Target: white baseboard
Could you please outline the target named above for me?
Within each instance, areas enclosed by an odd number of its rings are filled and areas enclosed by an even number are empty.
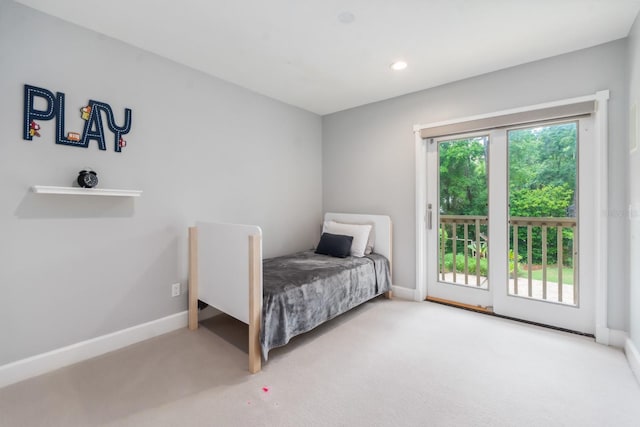
[[[7,364],[0,367],[0,388],[39,375],[73,364],[149,339],[188,326],[188,311],[183,311],[169,316],[94,338],[61,348]],[[201,320],[216,314],[216,311],[212,311],[203,316],[199,316]]]
[[[640,354],[638,350],[631,339],[627,338],[624,348],[625,354],[632,371],[634,374],[638,382],[640,382]]]
[[[401,286],[392,285],[392,290],[393,296],[399,298],[413,301],[417,301],[417,294],[416,289],[403,287]]]
[[[599,325],[596,329],[595,334],[595,338],[597,343],[605,345],[609,345],[610,339],[610,332],[609,328],[600,326]]]
[[[628,340],[628,335],[625,331],[610,329],[609,332],[609,346],[611,346],[623,349],[626,347],[626,343]]]
[[[628,336],[627,332],[619,330],[607,328],[608,327],[597,327],[595,335],[597,343],[609,346],[611,346],[623,349],[625,347]]]

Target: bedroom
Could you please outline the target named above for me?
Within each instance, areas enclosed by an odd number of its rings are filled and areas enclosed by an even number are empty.
[[[628,157],[628,114],[631,99],[638,99],[638,22],[631,37],[450,83],[399,97],[324,116],[291,106],[7,0],[1,0],[0,33],[3,153],[0,170],[3,195],[0,228],[3,237],[0,310],[0,366],[181,313],[186,309],[186,296],[171,298],[170,285],[178,282],[186,292],[187,264],[187,227],[202,218],[261,225],[265,234],[279,237],[263,241],[266,256],[306,249],[317,243],[322,215],[325,211],[385,213],[394,223],[394,282],[396,295],[411,299],[415,285],[415,187],[413,125],[584,95],[610,89],[609,262],[609,328],[629,334],[637,348],[640,344],[640,324],[636,314],[640,309],[638,273],[633,261],[638,249],[630,246],[630,223],[625,212],[640,199],[633,171],[637,171],[637,156]],[[41,138],[28,142],[21,139],[22,93],[24,83],[66,93],[67,111],[92,99],[106,99],[118,114],[126,107],[133,109],[133,127],[122,153],[60,146],[52,142],[53,123],[42,123]],[[83,167],[96,168],[103,188],[143,189],[141,198],[87,201],[30,193],[32,185],[69,185]],[[367,196],[373,187],[377,197]],[[72,72],[68,64],[79,64]]]

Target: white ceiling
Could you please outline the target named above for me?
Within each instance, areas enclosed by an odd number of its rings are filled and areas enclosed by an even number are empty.
[[[639,0],[174,0],[15,0],[20,3],[112,37],[265,95],[322,115],[420,90],[465,78],[626,37],[640,8]],[[400,72],[392,71],[388,66],[400,57],[408,62],[408,68]],[[354,16],[352,23],[343,23],[345,12]]]

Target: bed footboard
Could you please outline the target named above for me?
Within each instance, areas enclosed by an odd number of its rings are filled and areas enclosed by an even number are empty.
[[[262,315],[262,303],[263,299],[262,290],[262,268],[261,245],[261,237],[258,235],[249,235],[249,286],[250,290],[249,303],[249,373],[255,373],[261,371],[260,331]]]
[[[194,330],[198,328],[198,260],[197,256],[198,236],[197,227],[189,227],[189,269],[188,292],[188,326],[189,330]]]
[[[198,326],[198,304],[199,300],[249,325],[249,372],[255,373],[261,370],[260,332],[262,313],[262,246],[261,231],[259,227],[233,224],[199,223],[189,229],[189,330],[195,330]]]

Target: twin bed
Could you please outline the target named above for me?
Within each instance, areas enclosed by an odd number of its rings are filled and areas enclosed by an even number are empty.
[[[392,248],[391,222],[388,216],[326,213],[322,236],[317,252],[324,252],[324,243],[335,234],[353,234],[353,238],[341,236],[337,239],[346,239],[351,250],[349,255],[343,258],[317,253],[313,250],[262,260],[262,232],[259,226],[200,222],[189,229],[189,330],[198,328],[198,301],[205,303],[249,325],[249,372],[260,372],[262,359],[267,360],[269,350],[287,344],[290,339],[315,327],[381,294],[391,298],[391,270]]]

